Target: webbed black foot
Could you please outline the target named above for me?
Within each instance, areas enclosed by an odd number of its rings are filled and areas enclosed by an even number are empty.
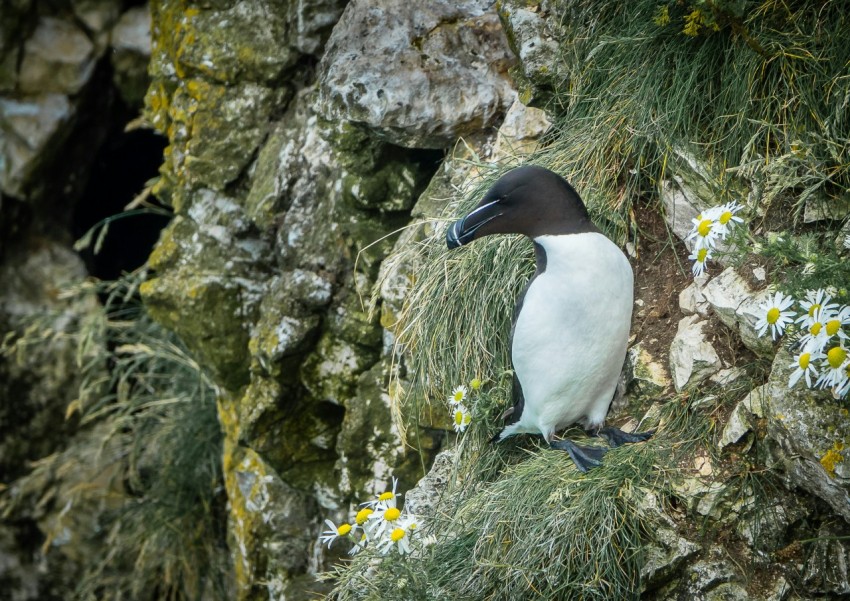
[[[576,466],[581,472],[585,473],[590,469],[601,465],[603,457],[608,450],[602,447],[582,446],[578,445],[567,439],[563,440],[550,442],[550,448],[554,449],[567,451]]]
[[[628,433],[614,427],[603,427],[596,434],[602,436],[608,443],[612,447],[618,447],[624,444],[640,442],[648,440],[655,432],[655,430],[644,432],[638,432]]]

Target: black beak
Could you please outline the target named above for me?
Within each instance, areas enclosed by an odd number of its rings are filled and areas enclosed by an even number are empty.
[[[448,249],[453,249],[466,244],[474,240],[479,229],[483,226],[502,214],[498,207],[498,200],[481,205],[464,217],[452,223],[447,230],[446,235],[446,241]]]

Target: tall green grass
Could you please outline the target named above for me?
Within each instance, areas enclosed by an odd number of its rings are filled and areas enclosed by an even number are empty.
[[[193,600],[231,598],[230,563],[225,541],[226,514],[221,469],[222,434],[218,423],[213,386],[177,338],[148,317],[137,298],[138,275],[111,284],[87,284],[63,294],[90,295],[98,291],[104,300],[102,308],[59,332],[50,330],[55,315],[37,316],[22,337],[7,339],[4,350],[9,354],[26,352],[29,345],[67,336],[76,347],[81,380],[77,398],[69,408],[69,414],[79,412],[81,428],[65,449],[36,463],[31,473],[12,484],[0,501],[0,511],[4,517],[30,513],[34,504],[50,525],[43,550],[84,559],[74,596],[81,599]]]

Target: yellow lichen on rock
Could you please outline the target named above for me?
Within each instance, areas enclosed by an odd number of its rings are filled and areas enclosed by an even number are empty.
[[[820,459],[820,463],[831,478],[836,478],[836,465],[844,461],[844,458],[841,452],[844,448],[844,444],[838,440]]]

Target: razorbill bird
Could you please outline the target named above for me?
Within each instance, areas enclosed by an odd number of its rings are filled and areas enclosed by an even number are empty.
[[[484,236],[500,233],[522,233],[533,240],[537,271],[516,303],[511,334],[511,356],[514,372],[512,409],[505,413],[509,423],[493,440],[501,440],[518,433],[540,433],[552,448],[566,450],[581,471],[600,465],[606,447],[580,446],[567,439],[553,440],[555,432],[577,423],[592,435],[604,437],[612,447],[648,439],[652,433],[627,433],[603,424],[616,390],[627,348],[633,302],[633,271],[623,252],[592,223],[584,203],[569,183],[555,173],[537,166],[522,166],[507,173],[493,185],[476,208],[447,228],[447,247],[452,250]]]

